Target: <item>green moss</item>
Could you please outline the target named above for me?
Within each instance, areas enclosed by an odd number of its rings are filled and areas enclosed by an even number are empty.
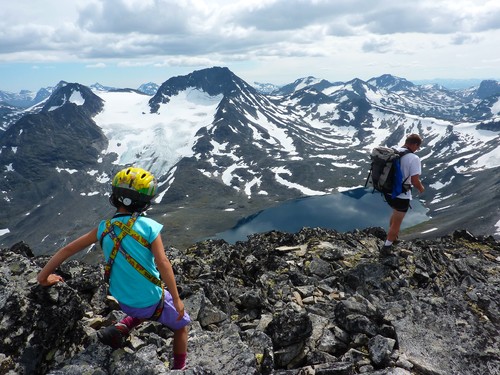
[[[469,307],[471,310],[473,312],[478,316],[480,320],[484,321],[488,321],[489,319],[485,314],[481,308],[475,303],[471,301],[468,302]]]
[[[413,276],[415,274],[416,270],[416,266],[413,262],[412,264],[407,265],[407,268],[410,274],[410,276]]]
[[[46,358],[47,361],[52,361],[56,353],[57,349],[53,349],[51,350],[47,353],[45,358]]]
[[[288,269],[290,268],[281,268],[283,269],[279,269],[277,272],[277,274],[281,275],[282,274],[288,274],[290,270]]]
[[[260,367],[261,366],[263,361],[264,355],[261,353],[256,353],[255,356],[257,364]]]
[[[344,265],[350,268],[353,268],[358,265],[363,257],[363,253],[359,252],[353,255],[343,259],[342,262]]]
[[[489,252],[492,248],[488,245],[483,243],[473,242],[467,241],[462,239],[462,240],[457,241],[458,244],[466,248],[466,249],[473,250],[479,252],[479,251],[484,252]]]

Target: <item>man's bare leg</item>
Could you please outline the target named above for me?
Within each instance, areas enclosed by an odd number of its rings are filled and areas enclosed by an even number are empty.
[[[396,211],[398,210],[393,210],[393,212],[390,219],[390,225],[387,237],[386,245],[388,240],[389,241],[391,245],[398,237],[401,225],[405,216],[406,212]]]

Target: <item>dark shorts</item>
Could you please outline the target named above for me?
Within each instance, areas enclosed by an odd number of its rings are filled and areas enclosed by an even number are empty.
[[[392,199],[391,194],[385,194],[385,199],[391,208],[392,208],[397,211],[406,213],[410,207],[410,199],[393,198]]]

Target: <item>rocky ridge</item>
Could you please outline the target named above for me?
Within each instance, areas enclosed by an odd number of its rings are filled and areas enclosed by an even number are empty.
[[[246,241],[231,245],[223,241],[208,241],[197,243],[184,251],[170,247],[166,251],[173,264],[182,298],[193,320],[189,335],[188,370],[171,373],[200,374],[345,374],[396,375],[500,374],[500,243],[489,237],[476,237],[463,230],[438,239],[405,241],[399,243],[393,256],[379,259],[378,250],[385,235],[383,229],[375,228],[345,233],[315,228],[305,228],[294,234],[272,232],[252,236]],[[96,341],[96,330],[120,318],[121,314],[113,300],[107,296],[102,276],[103,263],[73,260],[62,265],[59,271],[66,281],[49,289],[36,284],[36,275],[47,260],[46,256],[35,257],[27,244],[22,242],[0,252],[0,374],[168,374],[172,335],[169,330],[153,322],[144,323],[133,332],[124,348],[115,350]]]

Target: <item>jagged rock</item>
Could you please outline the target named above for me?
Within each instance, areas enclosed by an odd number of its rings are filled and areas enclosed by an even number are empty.
[[[230,245],[222,241],[206,241],[198,243],[184,251],[168,248],[167,253],[172,261],[181,295],[193,321],[189,330],[187,374],[294,374],[342,374],[395,375],[486,374],[500,370],[500,308],[500,244],[491,238],[482,238],[463,231],[435,240],[403,241],[396,246],[397,253],[389,263],[379,259],[378,248],[385,235],[375,228],[348,233],[306,228],[295,234],[273,232],[251,236],[248,241]],[[93,265],[72,260],[62,265],[58,271],[66,281],[48,289],[36,283],[36,275],[49,258],[33,257],[28,244],[20,243],[0,253],[0,374],[49,374],[53,375],[100,374],[168,374],[172,357],[172,332],[156,322],[145,322],[132,332],[124,348],[115,350],[101,344],[96,337],[97,330],[121,318],[116,301],[106,297],[101,264]]]
[[[389,364],[390,356],[393,351],[396,341],[393,339],[387,338],[381,335],[377,335],[368,341],[368,345],[370,356],[374,364],[378,367]]]
[[[297,311],[291,307],[287,307],[282,311],[276,314],[276,315],[267,327],[265,332],[271,337],[273,344],[276,348],[282,348],[292,344],[302,342],[309,337],[312,331],[312,324],[308,314],[304,311]]]
[[[212,304],[210,300],[204,296],[202,298],[202,303],[198,315],[198,319],[200,323],[203,327],[207,327],[213,324],[221,323],[227,319],[227,315]]]

